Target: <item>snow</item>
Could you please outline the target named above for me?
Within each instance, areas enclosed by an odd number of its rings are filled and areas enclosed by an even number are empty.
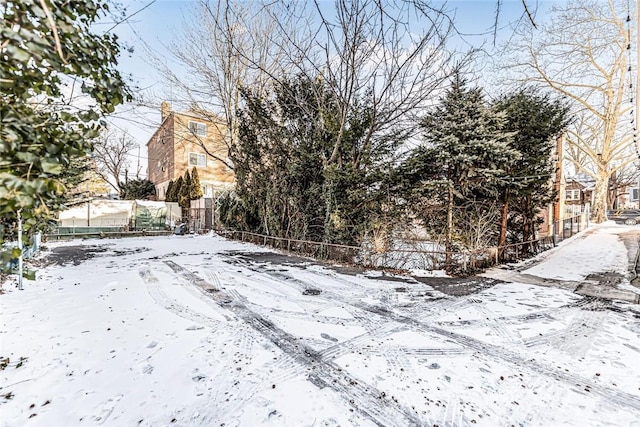
[[[576,244],[562,245],[558,247],[553,257],[525,272],[539,277],[563,280],[582,280],[590,274],[600,272],[615,272],[626,274],[628,261],[626,248],[618,235],[623,232],[628,231],[626,227],[607,224],[601,228],[599,233],[586,233],[575,237],[586,240],[582,244]]]
[[[606,224],[586,231],[544,254],[512,277],[537,278],[544,286],[511,280],[466,296],[453,297],[408,277],[382,275],[375,272],[350,273],[312,262],[288,259],[256,246],[233,242],[211,235],[48,242],[50,259],[82,245],[81,251],[66,262],[39,268],[37,281],[25,281],[24,292],[6,283],[0,296],[0,360],[9,361],[0,371],[0,426],[65,426],[69,425],[142,426],[224,426],[525,425],[563,425],[640,426],[640,311],[635,304],[585,297],[556,284],[579,282],[594,273],[611,272],[628,275],[630,254],[622,238],[634,228]],[[625,277],[620,285],[634,288]]]

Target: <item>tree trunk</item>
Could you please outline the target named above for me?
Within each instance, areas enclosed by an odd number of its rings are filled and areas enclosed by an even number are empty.
[[[452,183],[449,181],[448,190],[447,217],[447,225],[445,245],[445,267],[447,272],[451,272],[451,260],[452,240],[453,218],[453,192]]]
[[[536,225],[536,221],[535,220],[537,216],[534,213],[535,211],[533,207],[533,202],[530,197],[528,202],[529,206],[528,210],[533,216],[528,217],[531,224],[530,235],[530,239],[528,240],[536,240],[537,238],[539,229]]]
[[[591,220],[595,223],[601,223],[607,220],[606,209],[607,209],[608,189],[609,178],[607,172],[600,170],[596,179],[595,187],[592,198],[592,216]]]
[[[503,201],[503,205],[501,211],[501,218],[499,235],[498,244],[499,257],[502,258],[502,248],[506,243],[506,239],[508,219],[509,204],[508,200],[509,200],[508,190],[505,190],[504,195]]]

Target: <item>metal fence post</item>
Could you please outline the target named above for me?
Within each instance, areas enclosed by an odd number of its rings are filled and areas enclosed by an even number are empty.
[[[18,227],[18,248],[20,252],[18,259],[18,289],[21,290],[23,289],[23,248],[22,233],[23,231],[21,213],[22,209],[18,209],[17,213]]]

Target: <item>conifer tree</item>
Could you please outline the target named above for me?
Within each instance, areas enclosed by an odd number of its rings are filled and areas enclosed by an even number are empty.
[[[179,195],[181,194],[183,186],[184,186],[184,180],[183,176],[179,176],[174,184],[171,195],[171,201],[180,203],[179,202]]]
[[[134,179],[129,181],[123,185],[121,195],[120,193],[120,198],[124,200],[150,200],[155,198],[156,194],[156,189],[154,184],[150,180],[146,179]]]
[[[495,105],[496,109],[506,114],[506,129],[515,133],[512,144],[521,154],[523,161],[510,164],[505,170],[507,176],[496,185],[502,207],[498,246],[503,246],[507,241],[507,227],[516,238],[525,241],[534,239],[539,209],[552,202],[554,194],[550,184],[556,166],[552,160],[555,140],[568,124],[568,107],[561,102],[533,90],[527,89],[500,98]]]
[[[188,170],[186,170],[184,175],[182,187],[181,185],[178,195],[178,201],[179,205],[184,209],[182,210],[188,210],[190,207],[190,194],[192,182],[191,176]]]
[[[203,194],[198,173],[197,168],[194,166],[192,170],[191,177],[191,184],[189,190],[189,196],[190,200],[196,200],[202,198]]]
[[[445,232],[446,264],[450,267],[450,254],[453,249],[455,225],[454,208],[470,200],[477,204],[495,198],[496,194],[492,189],[492,184],[504,176],[505,169],[519,158],[519,153],[510,147],[512,134],[505,131],[505,115],[487,107],[480,88],[467,88],[465,81],[457,74],[451,86],[438,105],[423,118],[421,125],[424,135],[424,144],[414,151],[401,168],[401,173],[407,193],[423,207],[435,201],[439,206],[445,206],[446,218],[443,222]]]
[[[387,177],[388,159],[404,133],[388,131],[385,135],[370,135],[372,115],[371,98],[355,99],[347,122],[341,130],[335,95],[323,80],[299,76],[294,79],[280,82],[268,96],[244,91],[243,96],[246,106],[241,112],[238,144],[232,148],[231,154],[237,181],[235,196],[238,200],[225,200],[221,205],[221,218],[235,221],[231,227],[249,229],[270,235],[359,245],[374,222],[382,216],[383,204],[382,177]],[[336,141],[339,136],[340,142],[336,151]]]
[[[169,202],[173,202],[176,200],[173,200],[174,188],[175,184],[173,180],[170,180],[167,186],[167,188],[165,194],[165,201]]]

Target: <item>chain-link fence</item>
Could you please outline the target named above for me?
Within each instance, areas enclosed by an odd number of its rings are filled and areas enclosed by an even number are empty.
[[[426,240],[399,241],[382,251],[376,250],[375,245],[365,243],[360,247],[277,237],[244,231],[218,230],[218,234],[230,239],[262,245],[319,259],[331,260],[368,267],[408,271],[423,270],[429,271],[442,270],[462,275],[468,275],[501,263],[514,262],[534,256],[555,246],[557,242],[555,236],[550,236],[525,242],[521,242],[498,247],[485,248],[471,251],[446,252],[442,246]]]

